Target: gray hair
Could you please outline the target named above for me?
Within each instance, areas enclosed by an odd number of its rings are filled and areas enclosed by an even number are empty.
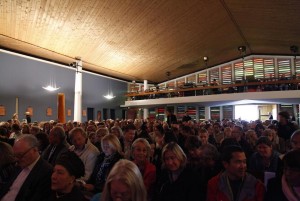
[[[70,139],[72,140],[75,134],[79,132],[83,137],[87,139],[87,135],[85,131],[80,127],[77,127],[73,128],[70,132]]]
[[[39,143],[37,139],[34,135],[28,134],[24,134],[17,138],[16,142],[21,141],[22,141],[26,142],[29,147],[38,147],[39,145]]]

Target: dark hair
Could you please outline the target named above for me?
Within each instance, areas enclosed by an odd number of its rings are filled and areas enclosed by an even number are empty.
[[[188,136],[185,142],[185,147],[187,150],[191,150],[200,148],[202,144],[198,136],[195,136],[192,135]]]
[[[240,146],[240,145],[236,139],[234,138],[225,138],[222,142],[220,148],[220,152],[222,153],[225,148],[229,146]]]
[[[287,167],[298,169],[300,169],[300,150],[298,149],[299,150],[294,150],[289,152],[285,155],[283,159],[285,169]]]
[[[177,144],[177,140],[178,141],[176,136],[175,135],[172,130],[168,129],[167,131],[166,129],[164,136],[164,140],[165,144],[172,142],[176,142]]]
[[[75,178],[79,178],[85,175],[85,168],[83,163],[82,160],[73,152],[69,151],[64,153],[57,159],[56,164],[56,165],[60,165],[66,168],[70,175],[74,176]]]
[[[270,147],[272,146],[272,142],[270,141],[268,137],[264,136],[260,136],[262,137],[259,137],[256,143],[256,147],[257,146],[261,144],[264,144]]]
[[[164,134],[164,130],[162,125],[160,124],[158,125],[156,125],[155,128],[163,135]]]
[[[289,118],[290,120],[290,114],[286,111],[282,111],[277,114],[283,117],[288,120]]]
[[[239,146],[231,145],[233,146],[228,146],[224,148],[222,153],[221,156],[222,161],[228,162],[229,163],[232,157],[232,154],[236,152],[240,152],[244,153],[243,149]]]
[[[130,124],[126,125],[123,129],[124,134],[125,133],[129,131],[130,130],[136,130],[136,126],[135,128],[134,124]]]

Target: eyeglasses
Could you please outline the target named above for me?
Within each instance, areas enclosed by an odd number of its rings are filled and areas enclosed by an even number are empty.
[[[24,157],[30,150],[34,148],[35,147],[32,147],[30,148],[23,153],[19,154],[15,154],[14,157],[20,159]]]

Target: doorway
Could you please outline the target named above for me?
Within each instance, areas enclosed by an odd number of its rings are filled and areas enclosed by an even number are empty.
[[[94,108],[87,108],[87,120],[89,121],[90,120],[94,120]]]

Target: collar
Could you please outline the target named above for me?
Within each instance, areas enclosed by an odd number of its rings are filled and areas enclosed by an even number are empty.
[[[40,156],[38,156],[38,157],[34,162],[27,166],[27,168],[31,171],[34,167],[40,158]]]

